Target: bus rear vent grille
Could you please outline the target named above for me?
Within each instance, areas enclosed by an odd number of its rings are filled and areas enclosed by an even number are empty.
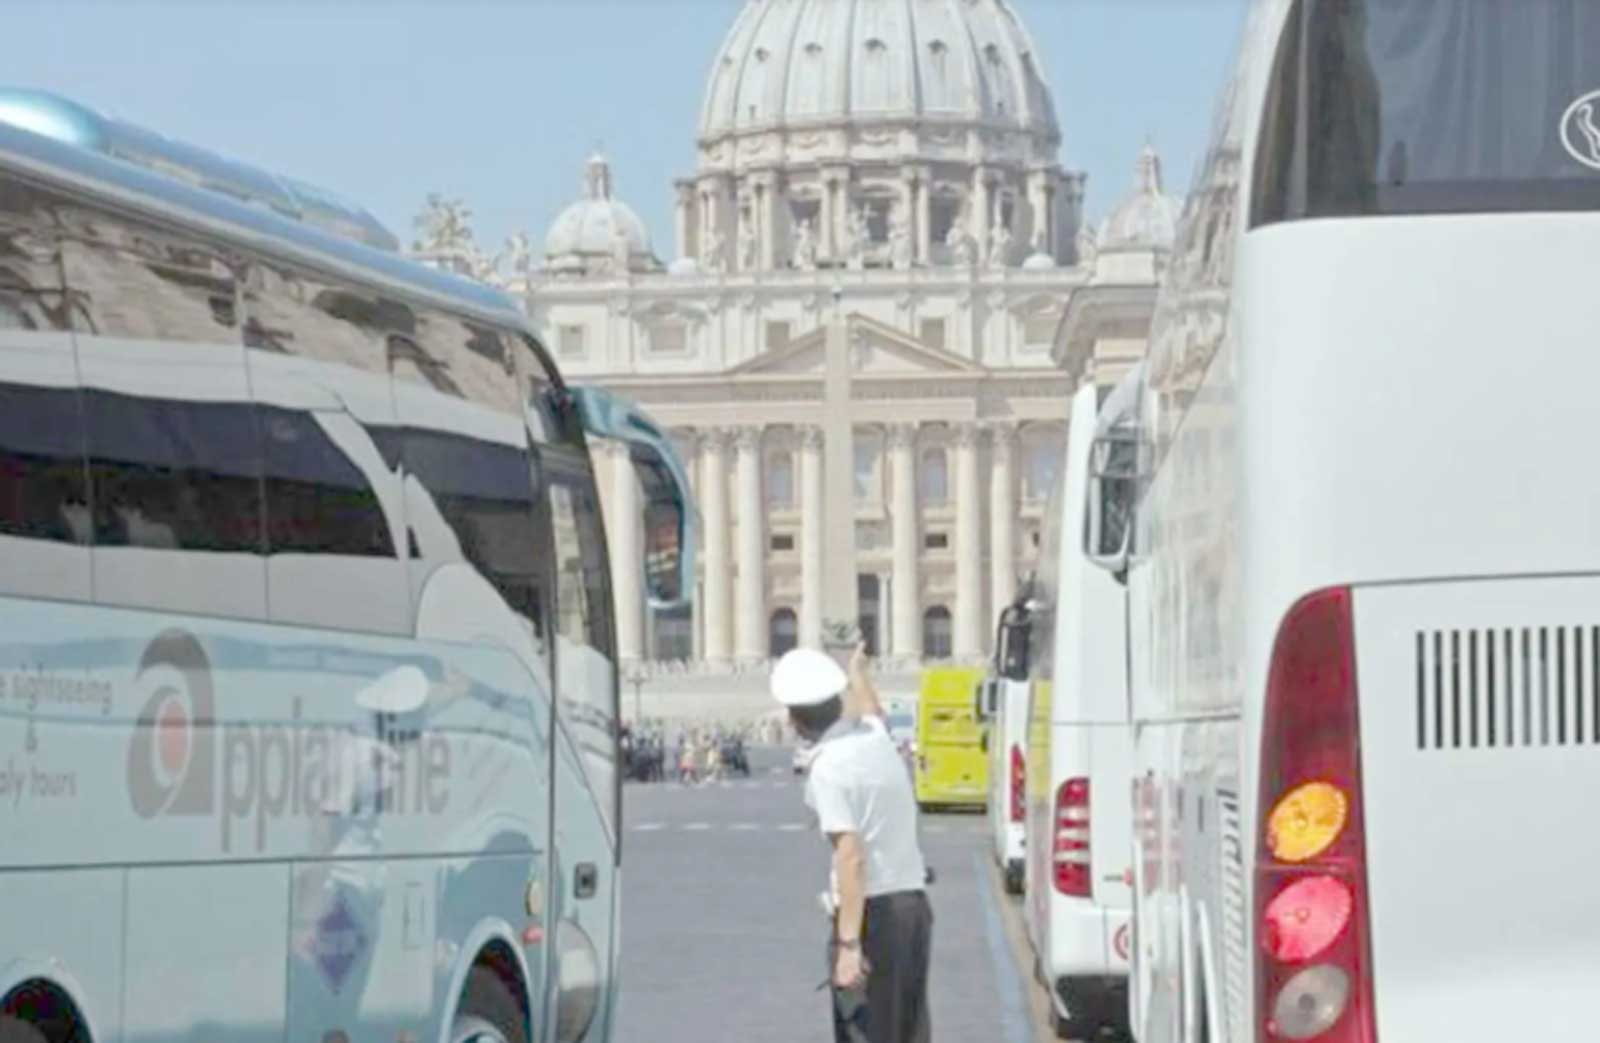
[[[1415,724],[1417,748],[1427,751],[1518,747],[1600,745],[1600,626],[1546,626],[1536,627],[1420,631],[1415,634],[1416,682]]]
[[[1229,1023],[1228,1039],[1245,1039],[1246,992],[1250,981],[1246,942],[1245,857],[1238,792],[1219,787],[1216,792],[1221,815],[1221,889],[1223,900],[1223,951],[1225,982],[1226,1017]]]

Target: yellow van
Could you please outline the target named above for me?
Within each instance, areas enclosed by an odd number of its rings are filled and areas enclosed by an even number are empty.
[[[982,726],[977,714],[975,692],[985,673],[982,667],[939,667],[924,671],[917,708],[915,776],[915,796],[921,807],[984,807],[987,801],[988,759],[982,745]]]

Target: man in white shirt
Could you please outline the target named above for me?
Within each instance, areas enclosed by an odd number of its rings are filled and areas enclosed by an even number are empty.
[[[770,681],[774,697],[788,708],[791,723],[804,741],[815,743],[804,796],[832,847],[832,893],[835,910],[830,960],[836,1043],[927,1043],[930,1037],[927,990],[933,915],[923,887],[928,876],[918,840],[916,803],[907,769],[889,733],[876,691],[866,676],[865,651],[857,649],[848,676],[829,655],[799,648],[786,654],[775,667]]]

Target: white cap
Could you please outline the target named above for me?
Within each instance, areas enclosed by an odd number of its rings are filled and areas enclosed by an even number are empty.
[[[817,650],[796,648],[782,656],[772,671],[770,683],[772,695],[780,703],[789,707],[817,705],[843,693],[848,683],[846,673],[831,656]]]

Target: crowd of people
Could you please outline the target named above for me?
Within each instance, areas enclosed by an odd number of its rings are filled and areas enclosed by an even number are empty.
[[[687,784],[715,782],[734,776],[747,777],[751,774],[747,748],[751,744],[775,745],[787,740],[782,722],[764,719],[751,722],[687,725],[648,720],[641,723],[623,725],[620,737],[626,779],[641,782],[676,781]]]

